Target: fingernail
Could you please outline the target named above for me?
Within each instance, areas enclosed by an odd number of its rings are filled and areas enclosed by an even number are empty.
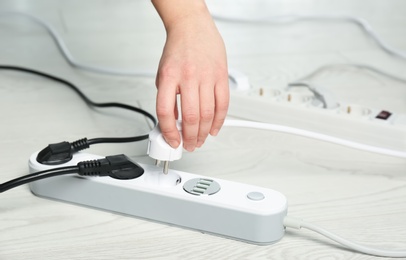
[[[213,129],[215,130],[212,130],[210,134],[213,136],[217,136],[219,132],[219,130],[217,129]]]
[[[176,140],[172,140],[168,141],[168,144],[173,148],[178,148],[178,147],[180,143]]]
[[[199,148],[203,145],[204,141],[198,141],[196,146]]]
[[[185,145],[185,147],[184,147],[187,151],[192,152],[194,151],[195,147],[191,145]]]

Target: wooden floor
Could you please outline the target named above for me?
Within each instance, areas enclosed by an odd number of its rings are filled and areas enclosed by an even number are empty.
[[[173,169],[276,189],[285,194],[289,202],[289,214],[320,225],[349,239],[374,247],[406,250],[406,160],[362,151],[297,136],[260,130],[225,127],[218,137],[209,139],[202,148],[192,153],[184,153],[183,159],[170,165]],[[36,197],[29,190],[27,185],[0,194],[0,260],[93,259],[369,259],[373,257],[347,250],[310,231],[288,230],[282,241],[270,246],[257,246],[170,226]],[[347,22],[328,22],[306,21],[282,24],[252,24],[217,21],[228,51],[229,66],[245,73],[254,85],[282,86],[313,71],[320,66],[333,63],[359,63],[371,65],[401,77],[406,77],[406,60],[385,53],[359,27]],[[147,133],[150,129],[145,118],[117,110],[93,110],[88,108],[74,92],[62,85],[36,76],[18,72],[0,71],[0,183],[27,174],[27,162],[30,155],[50,143],[105,136],[123,136]],[[121,69],[155,71],[165,39],[164,28],[150,1],[0,0],[0,11],[18,10],[37,16],[54,26],[75,58],[83,63]],[[21,66],[47,72],[75,83],[95,101],[116,101],[142,107],[154,113],[155,93],[154,78],[103,75],[75,69],[68,64],[46,31],[22,16],[0,14],[0,64]],[[387,43],[397,49],[406,50],[405,15],[406,2],[399,0],[292,1],[246,0],[209,0],[208,4],[213,13],[248,18],[292,13],[347,14],[365,18]],[[331,69],[314,79],[330,86],[341,99],[406,114],[406,85],[370,72],[354,69]],[[101,155],[124,153],[139,162],[154,163],[146,155],[146,141],[132,144],[109,144],[93,146],[88,152]]]

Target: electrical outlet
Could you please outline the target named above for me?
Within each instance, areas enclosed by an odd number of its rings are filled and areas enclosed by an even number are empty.
[[[83,177],[76,175],[67,175],[49,178],[30,183],[30,190],[37,196],[53,199],[110,211],[136,217],[155,221],[217,235],[259,245],[267,245],[279,241],[284,235],[284,230],[283,220],[287,213],[287,201],[285,195],[270,189],[177,171],[170,169],[167,175],[163,173],[161,168],[151,165],[140,164],[145,170],[143,175],[135,179],[129,180],[120,180],[107,177]],[[72,160],[64,164],[54,166],[44,165],[37,162],[36,158],[38,153],[33,154],[29,161],[30,173],[59,167],[76,165],[80,161],[99,159],[103,157],[79,152],[75,154]]]
[[[333,108],[323,108],[323,103],[312,93],[299,91],[292,89],[287,90],[279,89],[259,89],[239,90],[236,88],[231,90],[231,100],[228,115],[237,118],[254,121],[282,125],[287,126],[323,134],[363,144],[401,151],[406,151],[406,115],[394,113],[383,109],[366,107],[356,104],[346,104],[342,103],[334,104]]]

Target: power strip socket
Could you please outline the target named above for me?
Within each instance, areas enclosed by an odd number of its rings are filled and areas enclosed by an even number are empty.
[[[330,109],[323,108],[321,103],[312,93],[294,90],[270,89],[244,89],[235,88],[231,90],[231,100],[228,115],[234,117],[248,120],[287,126],[323,134],[363,144],[401,151],[406,151],[406,114],[398,114],[378,108],[371,108],[355,104],[337,104],[337,107]]]
[[[277,242],[283,237],[285,229],[283,224],[283,220],[287,213],[287,201],[284,195],[276,191],[265,188],[187,173],[170,169],[167,175],[163,174],[161,168],[151,165],[138,164],[144,168],[144,173],[141,177],[130,180],[120,180],[107,177],[84,177],[76,175],[67,175],[49,178],[30,183],[30,189],[35,195],[105,210],[186,228],[217,235],[259,245],[267,245]],[[31,173],[59,167],[76,165],[79,161],[93,160],[103,158],[100,156],[83,153],[76,153],[71,161],[57,166],[49,166],[38,163],[36,159],[38,153],[34,153],[29,159],[29,169]]]

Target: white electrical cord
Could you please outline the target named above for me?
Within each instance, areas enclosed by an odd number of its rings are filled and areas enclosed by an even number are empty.
[[[81,63],[76,60],[72,55],[64,42],[52,25],[48,24],[43,20],[35,16],[26,13],[14,11],[4,11],[0,12],[0,16],[21,16],[26,18],[39,25],[45,29],[50,35],[55,42],[63,56],[72,66],[83,70],[97,73],[117,75],[124,76],[132,76],[151,77],[155,77],[156,73],[151,71],[131,70],[127,70],[110,68],[97,66],[93,66]]]
[[[388,250],[382,249],[378,249],[362,245],[356,243],[343,238],[316,225],[303,221],[303,220],[290,217],[285,217],[284,222],[284,226],[288,228],[292,228],[299,229],[304,228],[313,231],[322,235],[348,248],[361,253],[377,256],[386,257],[393,257],[395,258],[406,257],[406,251]]]
[[[324,65],[307,75],[300,78],[293,82],[298,82],[305,81],[313,77],[317,74],[325,70],[337,67],[352,67],[360,69],[368,70],[376,73],[396,81],[398,81],[402,83],[406,83],[406,79],[391,74],[380,69],[378,69],[369,65],[354,63],[351,63],[347,64],[330,64]]]
[[[355,24],[361,28],[370,38],[374,40],[381,49],[390,54],[406,60],[406,54],[402,51],[396,49],[387,44],[375,31],[365,19],[354,16],[348,15],[332,14],[328,15],[318,14],[289,14],[277,16],[265,17],[260,18],[256,17],[248,18],[244,18],[227,16],[211,13],[214,19],[228,22],[261,23],[270,23],[277,24],[290,23],[300,21],[337,21],[350,22]]]
[[[228,17],[216,14],[212,14],[214,19],[232,22],[257,22],[280,23],[285,23],[294,22],[302,20],[319,20],[352,22],[359,26],[386,52],[401,58],[406,59],[406,54],[390,46],[384,42],[373,29],[368,22],[361,18],[347,15],[304,15],[294,14],[288,15],[276,16],[260,19],[262,18],[252,18],[248,19]],[[134,76],[155,77],[156,72],[150,71],[140,71],[124,70],[102,67],[98,67],[80,63],[73,57],[66,45],[53,26],[48,24],[43,20],[35,16],[23,12],[13,11],[0,11],[0,16],[20,16],[25,17],[44,28],[51,36],[57,45],[63,56],[72,66],[85,70],[98,73],[110,74],[117,75]],[[395,79],[397,77],[367,65],[353,64],[350,65],[368,69]],[[405,82],[406,80],[398,78],[398,80]]]
[[[251,121],[241,120],[225,119],[224,126],[242,127],[273,131],[297,135],[314,139],[328,142],[336,144],[345,146],[356,149],[375,153],[402,158],[406,158],[406,152],[388,149],[359,143],[319,133],[292,127],[274,124],[257,122]]]
[[[287,89],[289,89],[292,87],[306,87],[323,103],[323,107],[327,109],[336,108],[338,104],[338,102],[332,94],[325,88],[321,86],[315,84],[308,81],[313,77],[324,70],[336,67],[354,67],[360,69],[368,70],[391,79],[402,83],[406,83],[406,79],[396,76],[377,68],[363,64],[359,64],[352,63],[348,64],[330,64],[322,66],[317,69],[309,74],[295,81],[288,84]]]

